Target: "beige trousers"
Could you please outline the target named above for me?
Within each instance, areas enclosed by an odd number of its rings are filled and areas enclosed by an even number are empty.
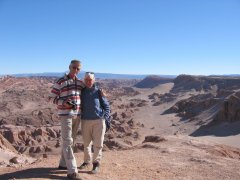
[[[68,174],[75,173],[73,172],[78,172],[76,160],[74,155],[73,150],[74,141],[77,135],[77,133],[80,123],[80,117],[70,118],[72,117],[60,117],[61,121],[61,125],[62,141],[62,151],[60,160],[59,165],[63,167],[67,167],[68,171]]]
[[[93,162],[100,162],[102,158],[102,152],[104,137],[106,128],[104,119],[99,119],[95,120],[82,120],[81,123],[81,128],[84,145],[84,162],[88,163]],[[92,146],[93,144],[93,155],[92,152]]]

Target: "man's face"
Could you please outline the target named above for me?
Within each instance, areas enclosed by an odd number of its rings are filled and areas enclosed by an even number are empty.
[[[70,74],[76,76],[80,71],[81,67],[80,63],[72,63],[70,66]]]
[[[93,85],[95,81],[94,77],[92,80],[90,77],[86,77],[88,78],[85,78],[85,85],[89,88],[91,88]]]

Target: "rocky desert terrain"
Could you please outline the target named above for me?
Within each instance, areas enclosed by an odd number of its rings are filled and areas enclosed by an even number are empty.
[[[104,148],[104,155],[100,173],[92,176],[88,171],[79,171],[84,179],[218,179],[240,179],[240,77],[200,76],[181,75],[173,79],[168,79],[155,76],[150,76],[142,80],[98,79],[99,86],[103,88],[106,92],[112,108],[112,129],[105,135]],[[46,99],[56,77],[30,77],[19,78],[8,76],[0,78],[0,179],[65,179],[66,171],[57,169],[61,145],[61,134],[60,125],[56,113],[56,108],[53,104],[49,104]],[[79,166],[82,162],[83,156],[83,147],[80,129],[74,147]]]

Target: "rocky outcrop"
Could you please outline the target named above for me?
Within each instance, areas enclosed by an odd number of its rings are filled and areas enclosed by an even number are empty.
[[[144,141],[143,142],[143,143],[150,142],[158,143],[159,142],[167,141],[167,139],[163,137],[154,135],[150,135],[152,136],[146,136]]]
[[[201,76],[183,75],[178,75],[174,80],[174,86],[172,90],[172,92],[187,91],[194,89],[197,91],[204,91],[211,90],[215,85],[219,90],[223,89],[226,90],[230,90],[239,89],[240,87],[240,79],[239,77],[235,77],[217,76]]]
[[[231,122],[240,121],[240,92],[239,92],[230,96],[226,99],[224,101],[219,111],[216,115],[213,120],[213,123],[227,122]]]
[[[4,135],[3,137],[1,133],[0,135],[0,149],[6,150],[6,149],[11,151],[15,153],[17,153],[17,152],[10,142],[5,138],[4,139]]]
[[[213,95],[209,93],[210,94],[202,94],[190,97],[190,98],[179,101],[173,106],[164,112],[163,114],[165,114],[178,113],[176,114],[184,119],[192,118],[196,116],[205,110],[209,108],[218,102],[222,100],[216,98],[215,99]]]
[[[152,101],[150,102],[153,102],[153,106],[157,106],[161,104],[170,102],[176,99],[177,95],[172,93],[168,93],[162,94],[154,93],[148,96],[150,100],[151,99]]]
[[[212,84],[206,81],[206,78],[202,76],[198,76],[184,75],[180,75],[176,77],[173,82],[174,82],[174,86],[172,90],[173,92],[182,91],[187,91],[193,89],[197,90],[195,91],[207,90],[211,89]]]
[[[163,78],[159,76],[147,76],[147,77],[135,85],[135,87],[140,88],[153,88],[161,84],[168,83],[172,82],[173,79],[167,78]]]
[[[0,131],[4,137],[5,138],[9,141],[18,152],[23,153],[38,153],[49,152],[54,147],[49,147],[46,143],[50,140],[58,142],[60,138],[60,132],[61,134],[59,127],[58,128],[48,127],[44,127],[38,128],[31,126],[23,127],[25,126],[4,125],[0,127]]]
[[[0,86],[1,90],[0,95],[0,110],[1,124],[30,125],[36,125],[36,126],[48,124],[55,124],[58,118],[54,115],[55,109],[55,105],[47,102],[47,98],[50,91],[50,87],[54,80],[54,78],[23,78],[7,77],[1,81]]]
[[[10,166],[21,165],[31,163],[35,161],[37,159],[32,158],[22,155],[20,155],[9,141],[1,134],[0,135],[0,167],[3,166]]]

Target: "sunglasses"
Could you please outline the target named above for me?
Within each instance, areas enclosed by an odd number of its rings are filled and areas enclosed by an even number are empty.
[[[80,68],[78,67],[73,67],[75,66],[71,67],[75,70],[80,70]]]
[[[93,74],[94,76],[94,72],[86,72],[86,74]]]

